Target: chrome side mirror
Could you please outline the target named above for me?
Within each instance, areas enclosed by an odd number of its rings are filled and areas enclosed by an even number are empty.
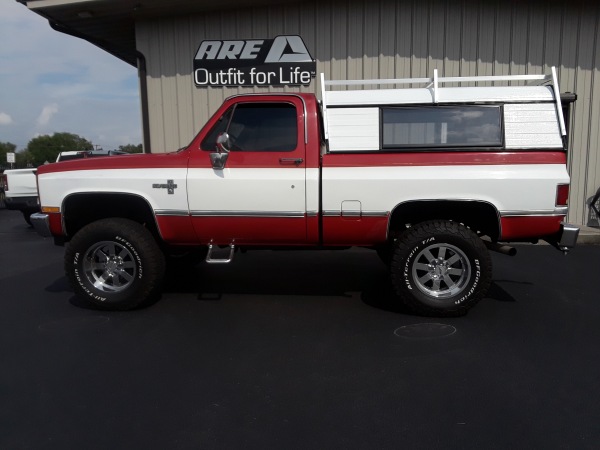
[[[216,142],[217,152],[210,153],[210,158],[213,169],[217,170],[221,170],[224,168],[229,155],[229,151],[230,141],[228,133],[224,132],[218,135]]]
[[[219,153],[229,153],[230,151],[229,146],[230,148],[230,138],[227,132],[223,132],[218,135],[216,142],[217,149]]]
[[[227,153],[219,153],[215,152],[209,154],[212,166],[212,168],[216,170],[220,170],[224,169],[226,161],[227,161],[229,154]]]

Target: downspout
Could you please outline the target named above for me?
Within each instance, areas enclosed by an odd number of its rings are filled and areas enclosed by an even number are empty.
[[[149,109],[147,79],[147,69],[145,56],[140,52],[136,50],[136,54],[138,66],[138,71],[140,92],[142,123],[142,129],[143,149],[144,153],[151,153],[151,146],[149,126]]]

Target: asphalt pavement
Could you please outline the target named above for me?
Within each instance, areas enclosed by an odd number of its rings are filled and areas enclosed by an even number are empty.
[[[201,266],[169,274],[161,301],[147,308],[128,312],[104,312],[88,308],[74,297],[63,274],[62,250],[27,227],[19,212],[0,210],[0,449],[239,449],[596,449],[600,443],[600,383],[600,328],[599,275],[600,246],[580,245],[566,257],[550,246],[520,246],[516,257],[493,254],[494,280],[488,297],[463,318],[439,319],[415,316],[399,307],[390,291],[386,270],[373,251],[361,249],[316,252],[260,251],[238,254],[231,265]]]

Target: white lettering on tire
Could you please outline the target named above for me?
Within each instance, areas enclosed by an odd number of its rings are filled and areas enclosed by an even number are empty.
[[[468,292],[462,297],[454,302],[457,305],[459,305],[465,301],[474,293],[476,288],[479,283],[481,272],[480,267],[480,263],[478,259],[474,259],[474,264],[476,269],[475,272],[475,279],[472,286]]]
[[[142,279],[143,273],[143,267],[141,259],[137,251],[133,245],[128,241],[120,236],[116,236],[115,239],[116,240],[122,243],[128,247],[130,251],[134,254],[135,257],[138,265],[138,279]]]

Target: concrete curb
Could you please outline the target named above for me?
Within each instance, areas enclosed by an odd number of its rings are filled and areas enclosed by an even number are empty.
[[[598,228],[589,227],[585,226],[580,226],[580,232],[578,238],[577,245],[600,245],[600,229]]]
[[[600,228],[581,226],[579,232],[579,236],[577,239],[577,245],[600,245]]]

